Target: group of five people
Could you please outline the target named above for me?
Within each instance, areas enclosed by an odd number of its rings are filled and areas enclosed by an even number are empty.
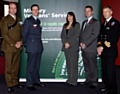
[[[63,28],[61,34],[61,40],[63,45],[62,47],[62,51],[64,51],[66,59],[66,65],[67,69],[68,77],[66,84],[71,86],[75,86],[77,85],[78,73],[78,63],[79,51],[79,47],[81,48],[83,61],[85,72],[86,78],[85,82],[80,84],[83,85],[90,84],[90,88],[96,88],[98,85],[98,75],[97,58],[97,54],[101,56],[102,74],[102,81],[103,81],[105,85],[106,86],[100,90],[103,91],[108,91],[108,94],[117,94],[117,86],[115,70],[115,60],[117,56],[117,43],[119,38],[120,30],[120,25],[119,21],[118,21],[112,17],[112,8],[109,6],[104,7],[103,10],[103,15],[105,19],[105,21],[100,27],[100,22],[96,19],[93,16],[94,12],[92,6],[86,6],[85,9],[85,15],[87,19],[83,22],[81,27],[80,29],[80,24],[76,20],[75,14],[73,12],[69,12],[67,13],[66,22],[63,26]],[[6,83],[8,88],[8,92],[12,92],[14,91],[13,87],[17,87],[22,88],[23,86],[18,83],[19,76],[18,75],[19,69],[20,53],[22,49],[22,45],[26,46],[26,51],[28,58],[27,57],[26,79],[26,84],[28,89],[32,91],[36,90],[37,89],[33,85],[44,86],[40,81],[39,71],[40,67],[40,63],[43,50],[43,46],[41,38],[42,27],[41,29],[40,25],[40,21],[38,18],[39,11],[39,7],[36,3],[31,6],[31,11],[32,15],[28,18],[25,19],[23,26],[22,25],[22,21],[15,15],[17,11],[16,5],[14,3],[10,3],[9,8],[9,14],[5,17],[4,18],[2,25],[2,38],[3,36],[2,49],[5,54],[5,75]]]

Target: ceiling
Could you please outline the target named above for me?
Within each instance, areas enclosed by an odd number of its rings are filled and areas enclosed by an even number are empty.
[[[14,2],[18,2],[18,0],[2,0],[5,1]]]

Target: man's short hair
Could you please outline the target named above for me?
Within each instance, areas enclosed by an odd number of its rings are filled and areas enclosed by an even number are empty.
[[[39,6],[37,4],[33,4],[31,7],[31,11],[32,9],[32,8],[36,6],[36,8],[37,6],[39,11]]]
[[[90,10],[93,11],[93,7],[89,5],[85,7],[85,9],[88,8],[92,9]]]
[[[104,6],[104,8],[103,9],[109,8],[112,12],[112,8],[109,6]]]
[[[10,5],[13,4],[17,7],[16,3],[12,2],[9,3],[9,8],[10,10]]]

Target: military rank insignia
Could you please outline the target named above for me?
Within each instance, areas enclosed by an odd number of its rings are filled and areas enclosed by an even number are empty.
[[[104,43],[106,47],[110,48],[111,47],[110,42],[106,41]]]
[[[114,26],[115,22],[111,22],[111,26]]]
[[[23,25],[23,22],[21,21],[17,23],[20,25]]]

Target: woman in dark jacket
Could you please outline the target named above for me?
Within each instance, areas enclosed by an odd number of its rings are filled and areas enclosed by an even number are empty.
[[[73,86],[76,86],[77,85],[78,73],[78,64],[79,48],[79,42],[80,28],[80,24],[77,22],[76,21],[75,14],[72,12],[68,12],[67,15],[66,19],[66,23],[64,24],[61,34],[62,45],[63,43],[62,51],[64,51],[66,59],[66,64],[68,76],[68,81],[67,79],[66,84]]]

